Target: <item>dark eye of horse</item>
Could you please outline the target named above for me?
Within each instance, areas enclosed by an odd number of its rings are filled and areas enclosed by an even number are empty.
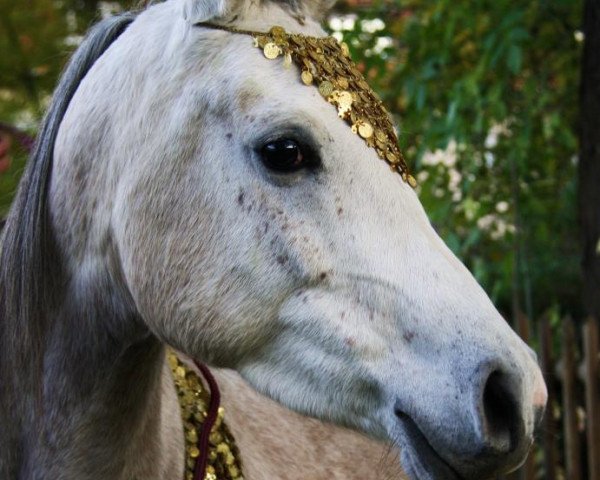
[[[296,141],[289,139],[281,139],[267,143],[263,146],[261,152],[262,160],[267,168],[280,172],[293,172],[305,167],[307,162],[304,154],[300,146]]]

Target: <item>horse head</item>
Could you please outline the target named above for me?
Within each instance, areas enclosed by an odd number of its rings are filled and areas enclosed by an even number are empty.
[[[525,458],[546,399],[545,386],[534,355],[504,321],[478,283],[433,230],[415,193],[343,120],[317,89],[302,84],[297,66],[268,61],[249,36],[207,27],[206,22],[262,32],[278,24],[290,33],[325,36],[319,24],[329,6],[318,1],[170,0],[143,10],[91,67],[75,91],[58,130],[48,194],[49,225],[75,300],[104,285],[108,294],[93,297],[132,314],[105,320],[112,340],[147,334],[205,363],[236,369],[258,390],[296,411],[354,428],[398,445],[408,474],[421,479],[479,478],[515,469]]]

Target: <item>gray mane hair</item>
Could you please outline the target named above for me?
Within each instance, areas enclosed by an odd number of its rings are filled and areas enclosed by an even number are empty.
[[[54,246],[53,236],[50,230],[47,197],[53,164],[53,154],[58,130],[70,102],[80,83],[97,60],[137,17],[135,13],[128,12],[105,20],[93,27],[71,59],[62,76],[55,91],[51,105],[42,123],[36,144],[29,160],[12,207],[0,237],[0,423],[2,432],[0,436],[0,451],[13,451],[13,456],[17,456],[24,438],[16,438],[16,432],[6,432],[4,426],[16,423],[6,421],[7,417],[19,418],[25,404],[41,409],[43,345],[49,315],[61,282],[59,253]],[[20,463],[16,457],[7,464],[0,464],[0,478],[19,478],[18,472],[14,471]]]

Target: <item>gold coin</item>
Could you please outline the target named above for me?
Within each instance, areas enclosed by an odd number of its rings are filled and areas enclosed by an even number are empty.
[[[260,36],[256,37],[256,42],[260,48],[264,48],[267,43],[269,43],[269,38],[264,35],[258,35]]]
[[[360,136],[364,139],[366,139],[370,138],[373,134],[373,128],[370,123],[366,122],[364,122],[358,125],[358,132]]]
[[[415,178],[411,175],[409,174],[407,178],[408,178],[408,182],[411,187],[414,188],[417,186],[417,182]]]
[[[217,445],[223,441],[222,435],[218,432],[212,432],[209,436],[209,441],[211,444],[216,446]]]
[[[326,61],[324,61],[321,65],[324,70],[330,75],[334,74],[333,73],[333,69],[330,64]]]
[[[390,152],[389,151],[386,155],[387,160],[391,163],[394,164],[398,163],[398,158],[394,153]]]
[[[347,44],[344,42],[343,41],[340,45],[343,55],[348,57],[350,54],[349,48]]]
[[[312,70],[314,69],[314,66],[312,62],[306,58],[302,58],[302,61],[307,70],[311,71]]]
[[[229,452],[230,452],[230,450],[229,446],[225,443],[221,443],[216,447],[217,452],[225,454]]]
[[[360,91],[358,94],[361,99],[362,100],[367,104],[369,104],[371,100],[370,99],[367,94],[363,91]]]
[[[187,440],[193,443],[197,443],[198,439],[196,430],[194,429],[190,429],[186,434],[186,436]]]
[[[326,98],[330,96],[334,90],[334,86],[331,82],[326,80],[326,81],[321,82],[319,85],[319,92],[320,92],[322,96]]]
[[[337,100],[339,106],[350,106],[353,102],[353,98],[350,92],[344,91],[340,91],[342,92],[338,92],[336,100]]]
[[[274,37],[284,37],[286,34],[286,32],[284,28],[280,26],[273,26],[269,31],[270,34]]]
[[[349,106],[338,106],[338,115],[340,118],[347,119],[351,110],[351,107]]]
[[[263,52],[265,57],[269,59],[274,59],[278,57],[280,53],[280,49],[279,48],[275,43],[269,42],[264,47]]]
[[[174,355],[174,354],[169,353],[168,357],[168,361],[171,368],[171,369],[175,369],[178,365],[178,363],[177,359]]]
[[[306,85],[311,85],[313,81],[313,76],[309,71],[305,70],[301,73],[301,78],[302,82]]]
[[[348,80],[344,77],[338,77],[337,82],[340,87],[340,88],[344,89],[344,90],[348,88],[349,84]]]
[[[385,142],[387,140],[387,136],[383,131],[378,129],[375,133],[376,138],[381,142]]]

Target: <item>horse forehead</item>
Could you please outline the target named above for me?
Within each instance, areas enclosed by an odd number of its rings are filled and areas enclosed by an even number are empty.
[[[243,113],[247,113],[253,109],[259,106],[261,101],[265,100],[265,92],[257,80],[251,79],[250,81],[244,82],[238,87],[234,97],[235,106]]]
[[[308,115],[312,117],[320,117],[330,105],[320,97],[316,88],[307,88],[300,80],[300,70],[295,64],[285,69],[282,59],[270,60],[265,58],[260,50],[252,46],[252,40],[249,36],[233,34],[225,34],[230,36],[222,45],[218,61],[211,65],[199,65],[189,79],[200,102],[212,106],[211,110],[223,119],[234,118],[236,123],[247,123],[249,119],[261,119],[263,123],[273,121],[278,118],[285,118]],[[199,78],[207,81],[196,82]]]

